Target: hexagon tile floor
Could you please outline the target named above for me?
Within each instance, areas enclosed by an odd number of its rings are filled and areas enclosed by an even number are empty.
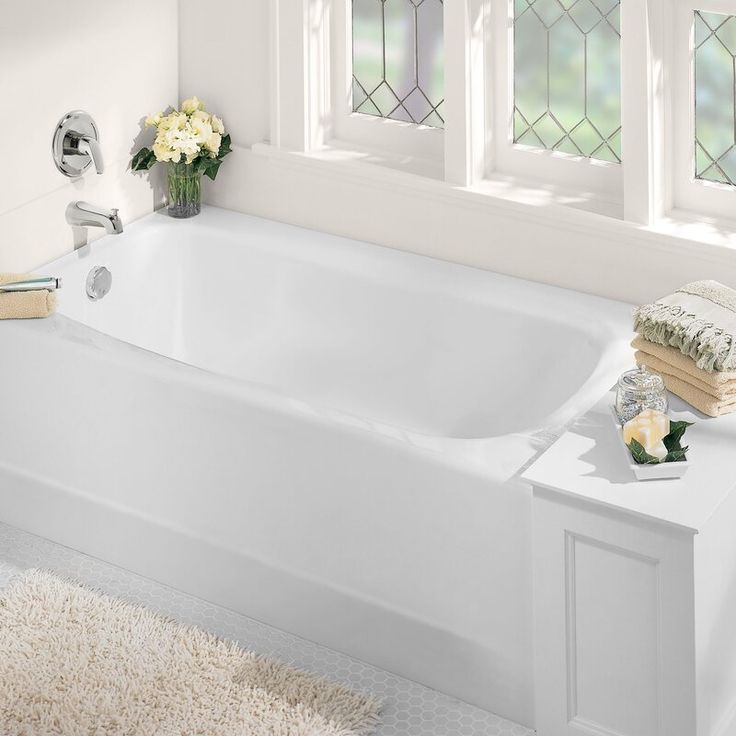
[[[383,699],[385,704],[376,736],[533,736],[534,731],[362,662],[273,628],[241,615],[192,597],[64,547],[0,523],[0,590],[18,572],[33,567],[49,569],[115,596],[144,605],[162,614],[186,623],[195,625],[237,642],[247,648],[349,685],[357,690],[371,693]]]

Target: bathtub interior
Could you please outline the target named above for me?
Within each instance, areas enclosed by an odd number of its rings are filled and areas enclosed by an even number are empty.
[[[582,306],[563,291],[240,215],[237,228],[202,227],[206,222],[167,223],[139,232],[136,226],[118,238],[107,238],[49,265],[66,278],[60,297],[61,313],[115,338],[208,371],[251,382],[310,403],[424,435],[452,438],[482,438],[523,431],[549,424],[600,368],[611,334]],[[94,303],[85,296],[84,283],[90,268],[102,265],[113,272],[113,289],[105,298]]]

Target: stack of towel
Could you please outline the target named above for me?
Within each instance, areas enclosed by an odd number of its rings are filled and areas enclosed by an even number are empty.
[[[43,289],[31,291],[10,293],[0,292],[0,319],[22,319],[47,317],[55,311],[56,305],[56,294],[52,291]],[[24,280],[34,277],[24,274],[0,273],[0,285]]]
[[[736,291],[714,281],[699,281],[686,285],[655,303],[642,306],[635,311],[635,329],[638,334],[631,345],[636,349],[635,357],[638,365],[643,365],[662,376],[667,389],[709,416],[718,416],[736,411]]]

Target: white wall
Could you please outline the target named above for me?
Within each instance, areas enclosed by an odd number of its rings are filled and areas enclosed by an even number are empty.
[[[143,115],[177,102],[177,0],[128,0],[124,3],[77,0],[73,6],[53,0],[0,0],[0,113],[3,141],[3,174],[0,178],[0,270],[22,271],[36,267],[74,248],[72,229],[65,223],[64,211],[69,201],[83,198],[107,207],[118,207],[124,224],[151,211],[161,196],[161,185],[152,186],[149,176],[133,175],[127,168]],[[51,154],[51,136],[60,117],[68,111],[82,108],[91,114],[98,125],[107,169],[101,177],[89,172],[77,182],[62,176],[55,168]],[[90,230],[91,239],[103,233]]]
[[[216,30],[210,33],[203,28],[202,4],[193,0],[180,0],[179,84],[182,99],[196,94],[206,103],[209,110],[223,117],[235,143],[243,147],[268,139],[270,122],[269,111],[269,7],[271,0],[222,0],[217,3]]]
[[[269,0],[243,3],[238,0],[220,0],[217,15],[227,20],[210,39],[202,34],[199,5],[190,0],[180,0],[180,82],[182,95],[198,94],[216,111],[222,113],[236,149],[224,164],[215,184],[205,183],[206,201],[215,205],[539,281],[634,302],[653,299],[695,278],[716,278],[736,287],[736,252],[732,234],[713,229],[713,243],[653,231],[586,212],[583,220],[562,217],[541,207],[447,201],[407,187],[378,185],[373,181],[336,174],[253,154],[248,147],[269,138]],[[214,59],[223,71],[219,78],[201,59]]]

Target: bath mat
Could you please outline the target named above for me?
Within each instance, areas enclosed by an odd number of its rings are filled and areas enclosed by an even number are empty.
[[[347,688],[252,653],[204,631],[168,620],[149,610],[95,592],[44,571],[30,570],[14,578],[0,596],[0,732],[5,736],[247,736],[366,736],[377,726],[379,703]]]

